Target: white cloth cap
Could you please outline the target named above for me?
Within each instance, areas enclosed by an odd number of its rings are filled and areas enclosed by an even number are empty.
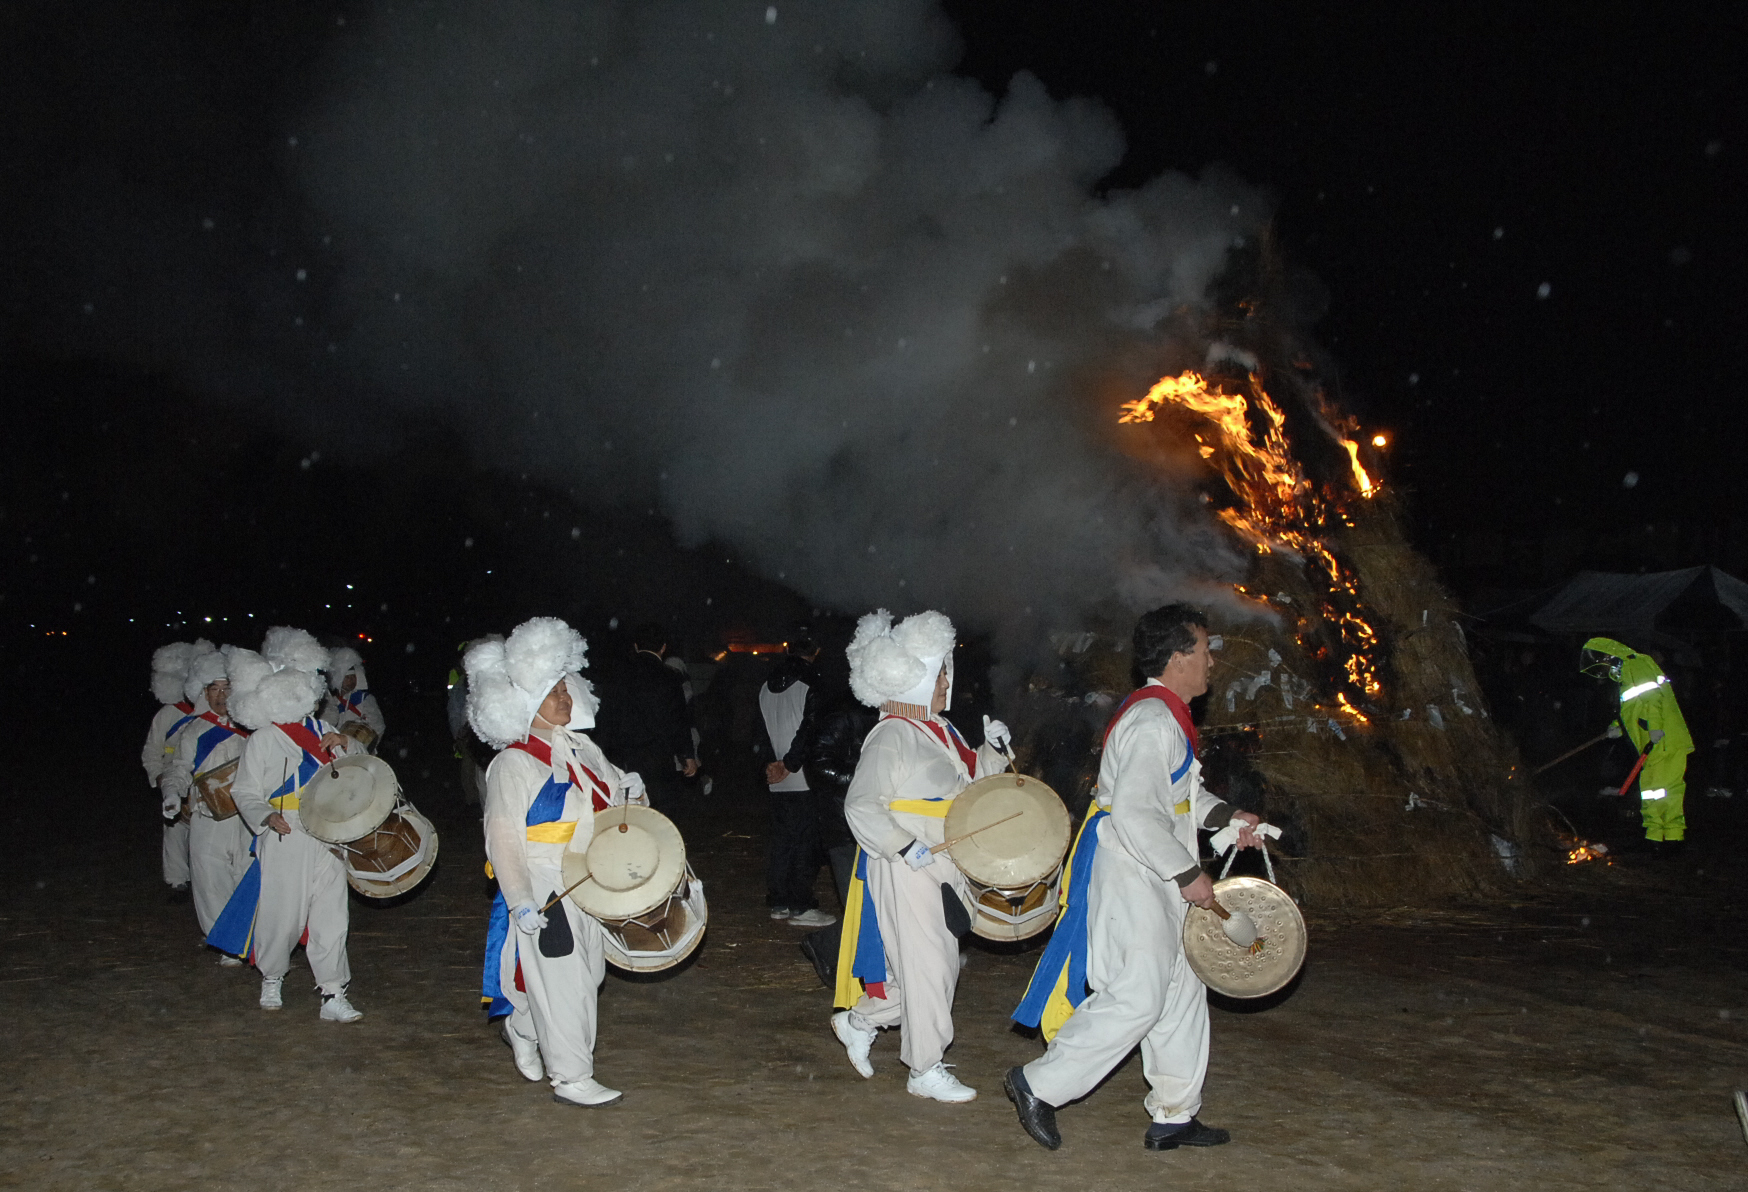
[[[191,702],[204,702],[203,692],[208,685],[228,678],[228,670],[225,653],[208,643],[200,641],[188,664],[183,691],[184,697]],[[201,651],[198,646],[206,646]]]
[[[355,690],[368,690],[369,685],[361,656],[358,651],[350,647],[338,647],[331,652],[329,662],[325,669],[329,688],[334,694],[339,694],[344,677],[350,673],[356,677]]]
[[[212,644],[203,638],[193,642],[174,642],[154,650],[151,663],[151,692],[161,704],[173,704],[186,698],[184,692],[189,665],[196,654],[213,649]]]

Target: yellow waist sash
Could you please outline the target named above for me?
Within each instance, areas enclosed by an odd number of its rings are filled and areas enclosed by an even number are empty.
[[[559,844],[568,844],[575,834],[579,821],[558,821],[528,826],[526,830],[526,839],[531,842]]]
[[[299,809],[300,803],[297,793],[293,793],[283,796],[275,797],[268,800],[271,806],[278,811],[295,810]]]
[[[932,800],[910,799],[894,800],[889,806],[889,810],[896,813],[910,813],[935,818],[944,818],[953,803],[951,799]]]

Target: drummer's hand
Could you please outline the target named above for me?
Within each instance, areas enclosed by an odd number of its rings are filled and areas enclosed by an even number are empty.
[[[695,758],[687,758],[683,760],[683,772],[685,777],[690,778],[694,777],[698,774],[700,767],[699,759]]]
[[[511,914],[518,930],[527,935],[534,935],[547,926],[547,919],[535,906],[532,902],[519,903]]]
[[[627,772],[622,775],[619,787],[623,794],[623,804],[648,806],[648,798],[645,783],[638,772]]]
[[[1240,849],[1261,847],[1261,839],[1254,830],[1261,822],[1261,818],[1254,813],[1244,812],[1236,812],[1232,817],[1234,821],[1241,822],[1245,825],[1238,830],[1237,845]]]
[[[280,836],[288,835],[292,829],[289,823],[280,812],[275,811],[269,814],[265,821],[266,826],[272,829]]]
[[[790,776],[790,772],[781,760],[766,764],[765,775],[767,785],[775,785]]]
[[[1204,872],[1187,886],[1181,887],[1180,892],[1185,900],[1197,906],[1208,909],[1214,901],[1213,882]]]
[[[165,819],[175,819],[181,814],[181,799],[171,791],[162,790],[161,813]]]
[[[337,732],[328,732],[322,736],[320,744],[322,748],[331,752],[345,753],[349,751],[352,739],[344,734]]]
[[[900,851],[900,855],[913,870],[921,870],[933,862],[933,856],[930,847],[918,840],[914,840]]]
[[[986,744],[1001,753],[1007,753],[1011,744],[1011,732],[1004,722],[985,715],[983,719],[984,739]]]

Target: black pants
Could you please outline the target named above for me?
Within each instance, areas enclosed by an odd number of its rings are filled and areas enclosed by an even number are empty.
[[[814,881],[823,860],[817,797],[813,791],[770,791],[770,822],[767,857],[767,904],[774,907],[786,907],[798,913],[818,906],[813,894]]]

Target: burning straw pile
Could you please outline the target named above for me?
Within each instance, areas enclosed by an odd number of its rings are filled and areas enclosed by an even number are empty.
[[[1390,904],[1484,893],[1511,872],[1527,874],[1536,825],[1516,752],[1485,712],[1454,605],[1426,562],[1405,540],[1393,498],[1366,466],[1372,455],[1352,438],[1358,429],[1332,408],[1306,363],[1270,368],[1268,356],[1296,357],[1247,346],[1218,353],[1211,371],[1165,377],[1145,396],[1125,404],[1120,420],[1167,442],[1193,441],[1209,471],[1206,493],[1219,518],[1253,551],[1248,573],[1235,588],[1252,616],[1212,610],[1222,641],[1203,719],[1205,748],[1261,782],[1269,818],[1289,828],[1281,878],[1299,898],[1322,905]]]

